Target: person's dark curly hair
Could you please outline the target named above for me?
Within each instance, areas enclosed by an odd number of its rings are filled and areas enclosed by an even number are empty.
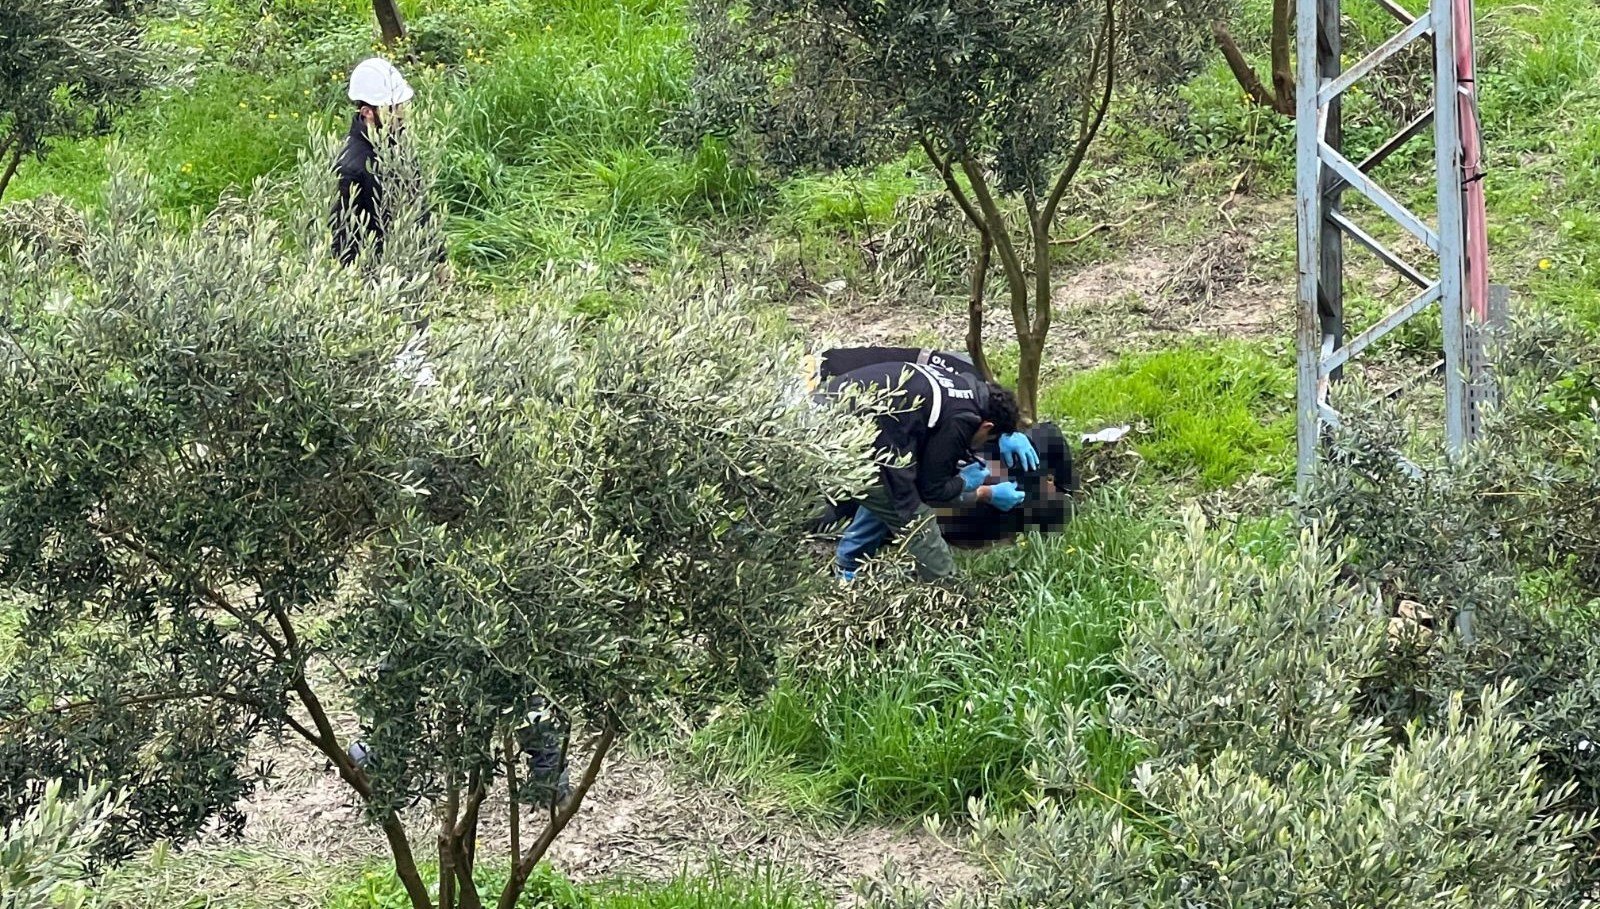
[[[1018,431],[1020,419],[1020,411],[1015,397],[1010,391],[995,383],[987,383],[988,401],[981,415],[985,421],[993,424],[996,437]]]

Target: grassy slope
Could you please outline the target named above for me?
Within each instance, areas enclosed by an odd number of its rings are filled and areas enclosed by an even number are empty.
[[[975,640],[950,639],[896,673],[839,685],[782,684],[767,702],[701,733],[694,750],[723,775],[746,782],[755,793],[800,808],[912,819],[927,811],[957,812],[971,794],[1014,803],[1026,787],[1028,712],[1060,702],[1092,700],[1114,677],[1104,664],[1130,602],[1151,592],[1138,566],[1140,546],[1161,528],[1160,503],[1198,488],[1222,487],[1255,470],[1283,477],[1290,457],[1285,350],[1234,343],[1152,353],[1067,379],[1046,392],[1046,412],[1076,426],[1127,419],[1150,428],[1141,445],[1153,480],[1182,485],[1097,500],[1061,540],[987,557],[975,566],[999,591],[996,616]],[[869,174],[793,179],[764,194],[710,145],[688,155],[661,141],[660,126],[686,88],[688,67],[678,6],[670,0],[474,0],[443,14],[407,4],[424,58],[445,65],[416,72],[425,103],[457,112],[444,183],[455,257],[485,279],[512,280],[553,263],[563,269],[594,268],[604,285],[633,268],[694,259],[708,229],[733,221],[755,228],[777,250],[793,236],[806,255],[860,269],[854,238],[885,226],[902,196],[928,189],[898,165]],[[1494,274],[1526,299],[1565,307],[1600,327],[1600,11],[1585,0],[1557,0],[1537,6],[1482,0]],[[120,153],[147,163],[170,207],[209,206],[226,186],[272,173],[299,153],[309,118],[331,126],[342,116],[342,68],[364,51],[367,8],[358,0],[276,0],[273,18],[247,22],[217,0],[213,13],[164,32],[202,63],[193,85],[154,100],[125,121]],[[1243,104],[1220,63],[1186,88],[1187,121],[1176,137],[1126,120],[1110,131],[1088,182],[1107,188],[1113,213],[1153,199],[1163,239],[1206,243],[1202,218],[1242,170],[1260,195],[1287,193],[1293,144],[1286,123]],[[49,191],[92,200],[107,170],[106,141],[71,145],[22,171],[16,198]],[[1363,282],[1352,289],[1352,310],[1376,315],[1382,302]],[[1399,176],[1429,152],[1423,147],[1384,171],[1407,194],[1416,190]],[[1129,756],[1108,743],[1102,754],[1110,777]],[[1098,240],[1078,253],[1082,261],[1123,251]],[[1356,150],[1379,140],[1376,126],[1351,133]],[[1353,104],[1353,116],[1379,116],[1382,106],[1372,99]],[[1381,21],[1356,10],[1361,26],[1376,35]],[[1395,343],[1421,350],[1427,332]]]

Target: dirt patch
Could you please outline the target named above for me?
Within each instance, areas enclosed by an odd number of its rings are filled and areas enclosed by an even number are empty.
[[[1200,241],[1183,245],[1123,243],[1109,258],[1074,269],[1063,268],[1057,279],[1054,320],[1047,344],[1047,370],[1068,371],[1101,365],[1124,354],[1201,338],[1292,339],[1295,301],[1292,267],[1286,272],[1281,257],[1293,244],[1293,212],[1276,200],[1219,213],[1211,230]],[[847,294],[799,300],[791,308],[791,319],[820,343],[934,343],[963,347],[967,322],[965,305],[869,300]],[[992,280],[984,330],[986,341],[999,350],[1014,343],[1015,331],[997,278]]]
[[[879,877],[886,862],[892,862],[902,879],[946,896],[976,888],[981,874],[957,849],[920,830],[908,831],[869,826],[838,829],[809,824],[779,812],[753,813],[732,790],[684,781],[664,759],[621,753],[608,764],[580,811],[550,854],[551,865],[577,882],[619,877],[665,880],[686,869],[695,871],[715,861],[756,870],[770,867],[786,870],[833,893],[842,904],[848,904],[857,881]],[[337,865],[388,856],[381,833],[363,822],[355,798],[319,756],[299,741],[263,742],[261,757],[272,760],[276,775],[245,804],[244,847]],[[486,856],[508,855],[509,839],[505,800],[491,798],[485,808],[479,851]],[[431,851],[433,823],[427,810],[417,809],[405,817],[414,847],[424,857]],[[524,842],[539,829],[535,818],[523,814]]]

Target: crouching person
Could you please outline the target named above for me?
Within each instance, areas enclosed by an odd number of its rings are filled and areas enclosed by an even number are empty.
[[[856,504],[855,517],[836,549],[836,567],[844,578],[853,578],[856,567],[891,535],[901,538],[914,559],[919,579],[937,580],[954,574],[954,561],[933,514],[933,508],[983,503],[1008,511],[1026,498],[1015,482],[985,484],[990,468],[974,453],[1017,431],[1018,411],[1014,396],[1000,386],[933,365],[911,362],[881,362],[860,367],[822,380],[819,398],[858,405],[870,400],[878,429],[873,452],[880,465],[879,480]]]

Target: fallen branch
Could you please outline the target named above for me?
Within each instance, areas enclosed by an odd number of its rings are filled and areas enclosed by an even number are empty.
[[[1076,237],[1052,240],[1052,245],[1076,245],[1088,239],[1098,233],[1124,227],[1141,214],[1151,210],[1155,207],[1153,203],[1142,207],[1123,220],[1116,222],[1103,222],[1095,225]]]

